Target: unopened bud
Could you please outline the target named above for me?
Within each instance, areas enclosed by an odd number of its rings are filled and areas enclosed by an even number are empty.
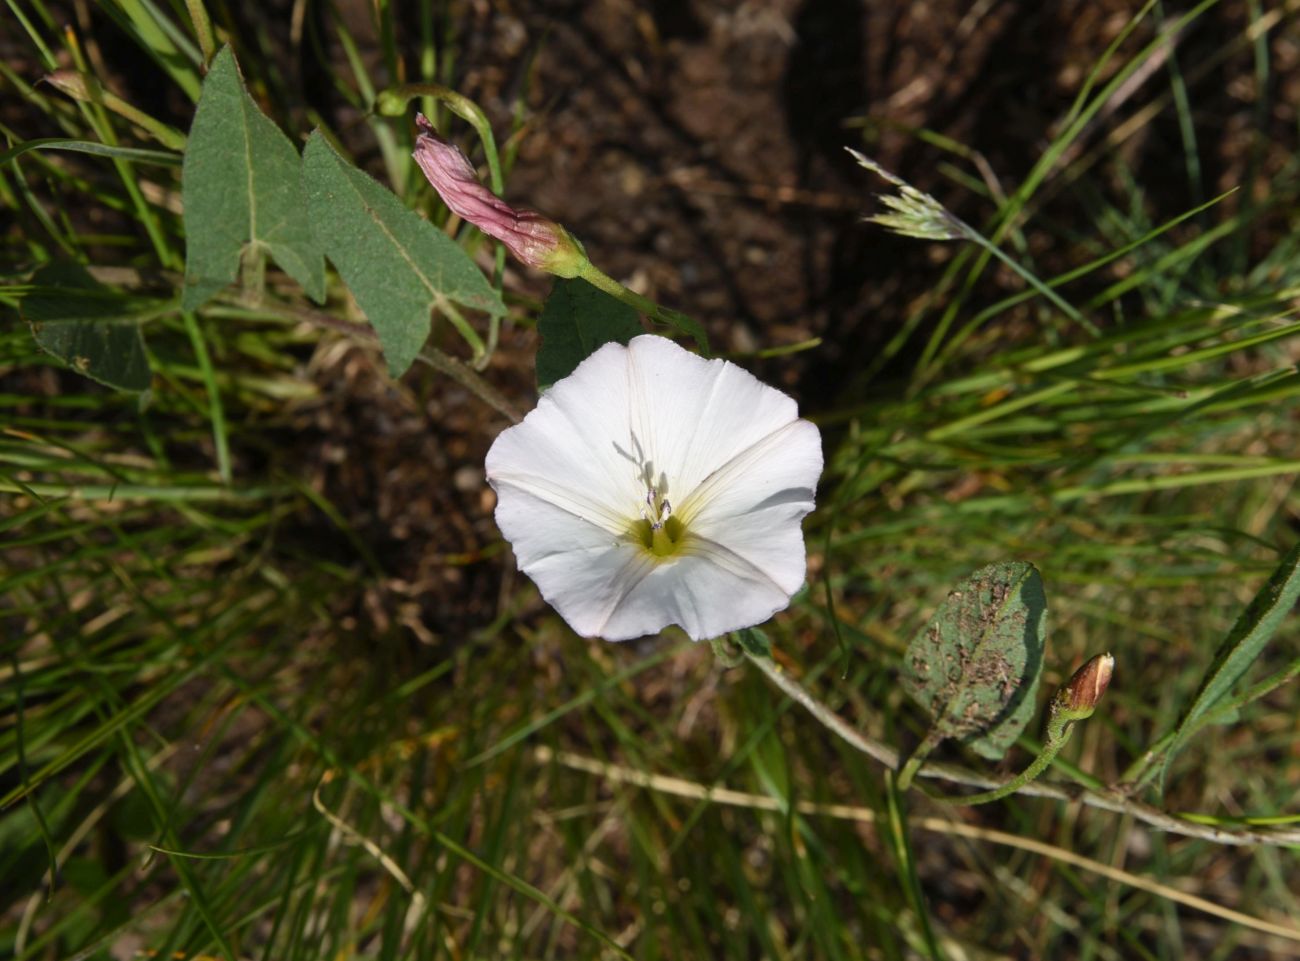
[[[1056,709],[1072,720],[1081,720],[1090,716],[1111,682],[1115,660],[1108,652],[1093,657],[1077,670],[1070,680],[1056,695]]]
[[[419,129],[413,156],[442,200],[452,212],[503,244],[521,262],[564,278],[577,277],[587,258],[578,242],[560,225],[529,209],[511,207],[480,183],[472,165],[458,148],[438,136],[431,123],[422,115],[417,115],[416,122]]]

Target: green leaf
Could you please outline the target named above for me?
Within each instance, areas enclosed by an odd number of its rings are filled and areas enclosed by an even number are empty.
[[[378,335],[392,376],[400,376],[410,365],[429,335],[431,312],[452,302],[497,316],[505,314],[505,306],[481,270],[457,243],[401,202],[393,194],[338,155],[318,130],[311,135],[303,154],[303,169],[313,230]]]
[[[1046,600],[1041,578],[1034,566],[1024,562],[1002,562],[981,569],[951,592],[928,626],[910,641],[903,664],[903,685],[908,694],[929,711],[933,720],[932,741],[956,737],[988,759],[1001,759],[1033,716],[1043,660]]]
[[[21,313],[31,326],[34,337],[41,348],[65,361],[71,368],[108,386],[129,391],[142,391],[150,386],[150,371],[140,330],[136,304],[97,282],[81,265],[73,263],[46,264],[32,276],[33,291],[21,302]]]
[[[758,627],[741,629],[737,634],[738,642],[744,651],[755,657],[771,657],[771,643],[766,633]]]
[[[1190,707],[1180,720],[1165,754],[1161,769],[1161,780],[1175,754],[1185,746],[1189,738],[1201,727],[1201,721],[1231,690],[1255,662],[1300,597],[1300,543],[1287,553],[1270,578],[1238,619],[1217,652]]]
[[[298,153],[292,142],[258,108],[245,89],[233,53],[227,45],[217,55],[203,84],[183,161],[182,190],[187,243],[185,284],[181,305],[188,310],[195,310],[235,279],[246,244],[265,251],[319,303],[325,298],[323,257],[309,226]]]
[[[545,388],[571,373],[581,362],[606,343],[615,342],[626,345],[634,336],[644,333],[635,310],[583,280],[558,278],[538,320],[538,329],[542,339],[536,362],[538,387]]]
[[[694,339],[704,357],[710,356],[710,348],[707,333],[702,324],[688,315],[678,311],[660,307],[654,315],[654,319],[664,321],[679,331],[688,335]]]

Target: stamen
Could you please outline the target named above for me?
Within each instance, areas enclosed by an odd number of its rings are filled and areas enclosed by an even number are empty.
[[[683,542],[686,532],[680,518],[674,516],[672,505],[668,498],[661,496],[660,487],[647,484],[643,503],[638,507],[639,521],[634,521],[630,533],[633,539],[651,554],[660,559],[666,559],[683,552]]]
[[[639,512],[641,519],[647,522],[650,526],[651,531],[658,531],[671,516],[671,504],[666,498],[661,501],[656,488],[650,487],[647,491],[645,502],[646,506],[641,508]]]

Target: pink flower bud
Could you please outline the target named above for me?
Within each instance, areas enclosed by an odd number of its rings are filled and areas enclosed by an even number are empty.
[[[576,277],[587,259],[577,241],[560,225],[529,209],[511,207],[480,183],[473,167],[459,148],[441,138],[427,119],[421,114],[415,118],[419,131],[413,156],[440,197],[452,212],[503,244],[520,261],[530,266],[567,278]]]
[[[1110,653],[1094,656],[1078,669],[1067,684],[1058,692],[1057,701],[1061,710],[1080,719],[1090,716],[1109,685],[1113,674],[1114,660]]]

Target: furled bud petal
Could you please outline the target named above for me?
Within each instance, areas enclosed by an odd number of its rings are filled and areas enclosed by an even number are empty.
[[[417,115],[416,122],[419,129],[413,156],[440,197],[452,212],[502,243],[517,259],[530,266],[567,278],[576,277],[587,259],[580,245],[563,227],[532,210],[511,207],[480,183],[473,167],[459,148],[441,138],[424,115]]]
[[[1113,673],[1114,659],[1108,652],[1093,657],[1077,670],[1070,680],[1058,693],[1056,698],[1058,710],[1074,720],[1081,720],[1090,716],[1108,687]]]

